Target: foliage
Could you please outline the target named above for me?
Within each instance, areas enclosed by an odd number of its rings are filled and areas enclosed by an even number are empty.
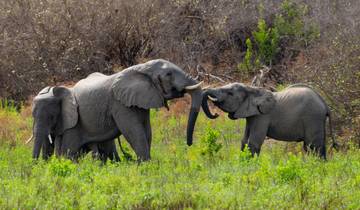
[[[259,61],[254,61],[256,62],[260,62],[263,64],[272,66],[270,65],[273,63],[274,59],[277,54],[279,50],[279,34],[277,30],[277,28],[268,28],[265,21],[266,20],[260,19],[258,23],[258,30],[254,32],[253,31],[253,36],[256,44],[257,44],[258,51],[256,60],[261,60]]]
[[[245,123],[241,120],[229,120],[224,114],[215,120],[210,121],[200,113],[195,132],[194,145],[188,148],[185,143],[186,114],[176,115],[176,104],[172,104],[170,113],[164,110],[152,111],[151,118],[153,129],[152,160],[139,165],[134,161],[102,164],[98,161],[93,160],[90,154],[75,163],[65,159],[52,158],[47,161],[31,159],[31,146],[23,144],[25,137],[16,139],[16,146],[9,147],[9,139],[16,135],[1,135],[0,160],[0,209],[186,209],[311,209],[326,208],[335,209],[340,208],[355,209],[359,208],[360,184],[360,152],[355,146],[346,151],[330,153],[326,162],[313,155],[301,154],[302,143],[285,144],[278,142],[264,143],[261,156],[252,158],[249,151],[240,152],[240,141]],[[11,115],[10,123],[1,124],[1,129],[13,133],[22,132],[21,124],[16,121],[29,121],[30,114],[20,114],[8,109],[0,109],[0,121]],[[205,150],[213,155],[211,162],[201,154]],[[168,126],[168,135],[159,131]],[[32,126],[24,128],[29,132]],[[298,147],[288,147],[289,144]]]
[[[280,54],[284,54],[287,48],[303,46],[306,46],[320,36],[317,25],[311,25],[311,27],[307,27],[304,21],[304,17],[307,13],[307,8],[305,4],[297,4],[290,0],[285,0],[281,2],[279,14],[276,14],[275,18],[267,24],[264,18],[258,19],[257,30],[252,32],[252,37],[246,39],[246,44],[247,48],[243,62],[238,65],[238,69],[242,70],[244,69],[250,73],[254,73],[256,69],[264,65],[271,66],[278,63],[282,60]],[[254,51],[252,47],[251,39],[257,45]],[[259,8],[263,11],[262,7]]]
[[[253,49],[251,40],[248,37],[246,40],[246,51],[245,55],[244,60],[242,63],[238,64],[238,70],[243,71],[247,71],[245,72],[250,73],[252,72],[254,68],[252,63],[253,53]]]
[[[207,127],[205,131],[205,135],[201,138],[202,147],[202,151],[201,154],[208,157],[213,158],[215,154],[219,152],[222,147],[222,144],[217,142],[220,135],[220,132],[217,130],[211,128],[211,127]]]
[[[54,157],[51,160],[49,163],[49,169],[52,175],[64,177],[71,175],[74,171],[76,167],[73,162],[70,161],[72,160],[58,159]]]

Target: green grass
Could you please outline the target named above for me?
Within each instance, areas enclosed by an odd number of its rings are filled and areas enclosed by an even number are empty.
[[[0,109],[0,209],[162,209],[205,209],[355,209],[360,209],[360,152],[355,147],[343,152],[331,152],[326,162],[312,155],[306,155],[301,152],[301,144],[292,143],[268,142],[263,145],[260,157],[250,158],[248,152],[240,152],[240,140],[242,135],[243,121],[232,121],[223,116],[216,120],[209,121],[202,113],[197,123],[194,145],[188,148],[185,141],[186,115],[170,113],[162,110],[151,112],[153,132],[152,160],[139,165],[132,161],[123,161],[119,163],[102,165],[99,161],[94,161],[89,154],[77,163],[66,160],[53,158],[46,162],[41,160],[36,162],[31,159],[31,145],[24,145],[25,135],[30,133],[31,119],[10,109]],[[11,134],[6,131],[21,133],[21,135]]]

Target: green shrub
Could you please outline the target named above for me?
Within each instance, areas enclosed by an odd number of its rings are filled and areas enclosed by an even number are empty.
[[[280,181],[284,182],[288,182],[302,178],[301,177],[301,159],[300,159],[294,155],[290,154],[289,159],[284,163],[280,162],[280,163],[277,168],[277,171]]]
[[[201,138],[202,148],[201,154],[204,156],[207,156],[211,158],[214,157],[215,154],[219,152],[222,147],[222,144],[217,142],[220,135],[220,132],[210,127],[208,127],[204,136]]]
[[[308,11],[306,4],[297,4],[290,0],[284,0],[280,6],[280,12],[275,17],[273,21],[268,23],[261,17],[258,21],[257,29],[252,32],[252,37],[246,39],[246,52],[242,63],[238,64],[238,70],[245,71],[248,73],[252,73],[256,72],[256,69],[264,65],[270,66],[275,65],[280,61],[279,55],[289,47],[300,45],[301,46],[306,46],[320,36],[319,27],[313,24],[305,25],[304,18]],[[255,44],[254,48],[251,39]],[[293,54],[294,57],[297,54]]]
[[[246,47],[247,47],[245,55],[244,60],[242,63],[238,64],[238,70],[240,71],[244,71],[248,73],[253,73],[254,69],[253,60],[252,62],[253,56],[253,49],[251,40],[248,37],[246,40]]]
[[[265,21],[266,20],[260,19],[258,22],[258,27],[257,31],[253,32],[253,36],[257,47],[257,59],[260,63],[271,66],[279,50],[279,41],[280,37],[277,28],[268,27]]]
[[[48,165],[51,174],[56,176],[65,177],[70,175],[75,171],[76,167],[76,166],[71,160],[65,159],[59,159],[54,157],[54,159],[53,157],[49,163],[49,167]]]

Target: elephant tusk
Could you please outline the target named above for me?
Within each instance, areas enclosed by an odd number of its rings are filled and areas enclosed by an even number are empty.
[[[31,135],[31,137],[24,143],[27,144],[33,139],[33,135]]]
[[[211,86],[209,85],[203,88],[201,89],[205,90],[209,89]]]
[[[194,90],[199,88],[203,82],[203,81],[200,82],[194,85],[190,86],[186,86],[185,89],[186,90]]]
[[[219,100],[216,98],[214,98],[210,96],[207,97],[210,99],[210,100],[215,102]]]
[[[53,143],[51,135],[49,133],[48,138],[51,145]]]

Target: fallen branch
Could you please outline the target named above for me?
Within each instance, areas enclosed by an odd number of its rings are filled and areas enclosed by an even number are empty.
[[[200,70],[200,68],[204,68],[202,66],[198,64],[196,68],[197,74],[196,78],[198,78],[200,76],[204,77],[205,76],[209,78],[211,78],[219,81],[223,83],[225,83],[227,82],[220,77],[209,73],[206,73]]]

